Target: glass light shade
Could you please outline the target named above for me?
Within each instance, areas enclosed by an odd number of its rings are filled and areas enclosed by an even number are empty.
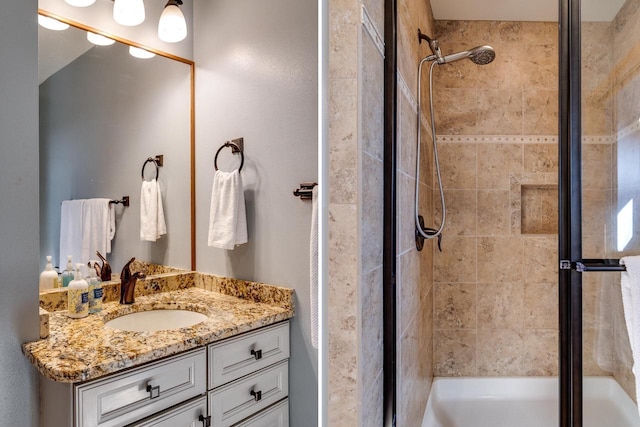
[[[109,38],[102,35],[87,31],[87,40],[93,44],[95,45],[102,46],[107,46],[111,45],[115,43],[115,40]]]
[[[50,30],[59,31],[65,30],[69,28],[69,25],[65,23],[49,17],[41,15],[38,15],[38,23],[43,27]]]
[[[96,0],[65,0],[65,2],[72,6],[79,7],[86,7],[91,5],[95,3]]]
[[[116,22],[122,25],[129,26],[135,26],[141,24],[145,18],[145,12],[143,0],[114,0],[113,17]]]
[[[155,56],[155,53],[148,51],[144,49],[132,46],[130,46],[129,49],[129,54],[137,58],[143,59],[147,59],[151,58]]]
[[[163,41],[172,43],[181,41],[185,39],[187,35],[187,28],[185,19],[183,13],[177,5],[173,4],[168,4],[164,9],[161,15],[158,26],[158,37]]]

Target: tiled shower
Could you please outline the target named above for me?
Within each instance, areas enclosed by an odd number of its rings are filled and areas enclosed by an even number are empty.
[[[397,426],[419,426],[434,376],[553,376],[558,374],[558,22],[433,21],[429,5],[419,1],[398,2],[398,235]],[[374,0],[363,2],[341,0],[331,7],[331,56],[339,66],[331,66],[331,102],[330,167],[332,179],[330,217],[333,232],[330,237],[330,425],[382,425],[382,305],[381,242],[382,174],[382,55],[375,37],[382,38],[382,2]],[[612,22],[585,22],[582,27],[583,143],[583,248],[584,258],[618,258],[629,253],[618,249],[617,212],[631,200],[639,201],[637,183],[639,108],[633,101],[640,89],[637,45],[640,41],[638,26],[640,0],[628,0]],[[482,68],[466,60],[435,68],[434,91],[439,150],[447,208],[447,221],[440,253],[430,242],[418,253],[413,242],[413,200],[416,122],[416,73],[418,60],[430,53],[425,45],[417,45],[417,28],[437,37],[444,54],[488,43],[496,49],[496,61]],[[618,273],[590,273],[583,278],[584,375],[612,375],[634,397],[631,355],[623,319]],[[437,225],[441,214],[434,174],[427,103],[423,104],[421,210],[428,226]],[[627,247],[633,247],[640,233],[636,229]],[[346,261],[342,255],[350,250],[355,254]]]

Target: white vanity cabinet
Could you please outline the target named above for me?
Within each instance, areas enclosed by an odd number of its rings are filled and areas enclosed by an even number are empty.
[[[208,349],[209,363],[209,375],[208,382],[210,390],[208,394],[209,410],[213,427],[229,427],[253,417],[253,423],[244,425],[255,427],[288,426],[288,409],[286,417],[280,417],[281,424],[273,424],[270,417],[263,417],[261,411],[268,412],[275,403],[287,404],[288,392],[289,326],[288,321],[210,345]]]
[[[289,322],[287,321],[240,335],[136,368],[79,384],[60,383],[41,378],[41,426],[72,427],[116,427],[125,426],[148,427],[288,427],[288,388]]]

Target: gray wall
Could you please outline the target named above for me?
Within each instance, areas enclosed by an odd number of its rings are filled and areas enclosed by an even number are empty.
[[[190,66],[159,56],[145,60],[130,57],[125,45],[116,44],[108,47],[94,47],[40,85],[40,151],[41,263],[46,255],[54,255],[54,259],[63,268],[67,254],[59,254],[60,205],[63,200],[95,197],[118,198],[125,195],[130,196],[130,207],[116,206],[116,234],[112,244],[112,255],[108,257],[116,273],[132,255],[141,260],[190,269]],[[163,153],[165,166],[160,169],[159,178],[168,233],[155,242],[142,242],[139,237],[141,169],[146,158]],[[154,164],[148,164],[144,171],[148,179],[155,175]]]
[[[98,0],[92,5],[88,7],[74,7],[61,0],[39,0],[38,4],[41,9],[104,31],[116,36],[139,43],[143,45],[189,59],[193,59],[193,0],[186,0],[181,7],[186,20],[188,34],[186,39],[177,43],[167,43],[158,39],[157,32],[158,20],[167,1],[145,1],[145,21],[138,26],[130,27],[117,24],[112,18],[113,2],[109,0]]]
[[[311,204],[293,197],[292,192],[301,182],[317,180],[317,6],[316,0],[273,0],[258,2],[246,0],[220,0],[195,3],[194,13],[196,77],[197,93],[196,100],[197,270],[296,288],[296,316],[291,324],[292,352],[290,372],[291,426],[311,426],[317,421],[317,352],[310,344],[309,273],[309,239]],[[244,136],[246,146],[244,167],[242,171],[247,207],[249,242],[232,251],[208,248],[207,237],[214,153],[225,140]],[[225,171],[237,166],[238,161],[226,152],[219,165]]]
[[[8,426],[15,425],[38,426],[37,385],[36,372],[20,351],[21,343],[38,338],[38,262],[38,208],[37,45],[36,0],[32,0],[0,1],[0,91],[0,215],[0,289],[0,424]]]

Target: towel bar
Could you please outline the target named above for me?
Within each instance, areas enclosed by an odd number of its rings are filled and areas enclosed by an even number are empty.
[[[306,183],[301,183],[299,188],[293,191],[293,195],[296,197],[300,197],[300,199],[304,201],[307,200],[311,200],[312,198],[312,192],[313,188],[318,184],[314,182],[304,182]]]

